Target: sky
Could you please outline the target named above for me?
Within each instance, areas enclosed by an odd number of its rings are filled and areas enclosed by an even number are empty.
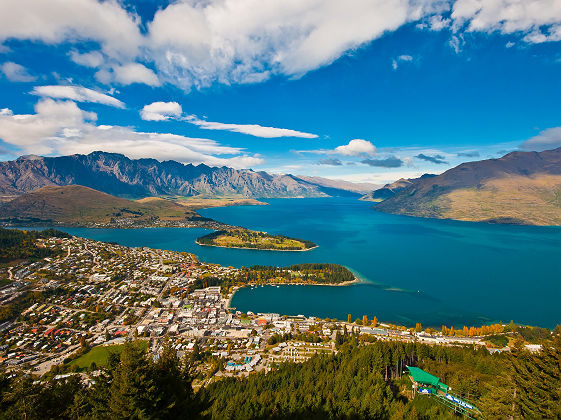
[[[53,156],[100,151],[122,153],[131,158],[147,158],[324,177],[381,184],[426,173],[440,173],[463,162],[498,157],[515,150],[537,151],[561,147],[561,0],[282,0],[185,0],[181,1],[1,0],[0,9],[0,160],[11,160],[26,154]]]

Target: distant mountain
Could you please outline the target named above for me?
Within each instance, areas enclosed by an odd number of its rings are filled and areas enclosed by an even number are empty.
[[[328,195],[334,195],[339,196],[343,195],[358,196],[366,193],[380,187],[380,185],[371,183],[356,183],[347,181],[330,179],[319,177],[299,175],[295,175],[294,177],[311,185],[317,186],[320,190]]]
[[[392,183],[384,185],[383,187],[370,192],[362,197],[361,196],[361,200],[368,201],[372,201],[379,202],[387,199],[393,196],[400,191],[416,183],[421,180],[432,177],[437,176],[433,174],[425,174],[418,178],[412,178],[408,179],[402,178]]]
[[[133,201],[117,197],[82,186],[76,185],[69,186],[48,186],[22,195],[8,202],[0,204],[0,221],[8,221],[20,224],[27,222],[38,224],[72,224],[109,223],[111,219],[126,218],[137,221],[148,221],[152,219],[171,221],[202,220],[201,216],[181,205],[168,200],[156,198]]]
[[[112,195],[124,197],[173,196],[237,196],[261,198],[272,197],[318,197],[332,195],[324,192],[325,188],[316,183],[311,183],[290,175],[272,175],[265,172],[257,172],[250,170],[237,170],[226,167],[210,167],[203,164],[198,165],[184,164],[174,161],[160,162],[154,159],[130,159],[120,154],[101,152],[97,151],[84,156],[79,154],[69,156],[53,157],[25,156],[14,161],[0,162],[0,195],[13,196],[32,191],[45,186],[83,185]]]
[[[561,225],[561,148],[553,150],[540,152],[512,152],[500,158],[464,163],[437,176],[421,180],[403,189],[393,196],[378,204],[374,207],[377,211],[423,217],[444,218],[471,221],[544,225]]]

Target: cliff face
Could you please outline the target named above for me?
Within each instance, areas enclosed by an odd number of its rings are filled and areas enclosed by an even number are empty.
[[[435,177],[423,179],[403,189],[391,197],[376,205],[375,209],[383,212],[423,217],[446,218],[461,220],[548,225],[549,224],[561,224],[561,148],[553,150],[541,152],[516,152],[510,153],[501,158],[461,164]]]
[[[160,162],[153,159],[144,159],[132,160],[120,154],[100,152],[94,152],[87,155],[76,155],[56,157],[21,157],[14,161],[0,162],[0,195],[17,195],[46,186],[82,185],[117,196],[136,197],[177,195],[185,196],[200,195],[218,196],[225,195],[241,195],[247,197],[315,197],[326,196],[321,187],[304,181],[289,175],[272,175],[265,172],[255,172],[251,170],[237,170],[226,167],[215,168],[204,165],[181,164],[175,161]]]

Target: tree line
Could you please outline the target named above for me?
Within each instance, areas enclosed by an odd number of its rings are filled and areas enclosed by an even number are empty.
[[[39,247],[36,244],[37,239],[44,239],[52,237],[67,238],[71,237],[67,233],[52,229],[46,229],[42,231],[26,231],[14,229],[8,229],[0,228],[0,263],[4,263],[16,260],[24,259],[35,260],[57,255],[57,251],[51,249]]]
[[[121,353],[112,355],[106,368],[88,384],[76,376],[37,382],[31,375],[0,373],[0,419],[120,419],[125,418],[148,419],[368,419],[454,419],[453,411],[422,395],[411,398],[411,383],[405,374],[406,366],[418,366],[435,375],[451,387],[452,393],[477,405],[487,419],[520,418],[561,418],[561,339],[557,334],[539,354],[516,350],[511,354],[491,354],[484,348],[431,346],[427,344],[360,340],[357,333],[339,335],[338,353],[333,355],[317,355],[302,364],[286,363],[276,366],[268,373],[255,373],[246,378],[224,378],[193,392],[191,385],[195,360],[192,356],[180,359],[170,345],[166,344],[161,354],[156,359],[132,343],[125,344]]]

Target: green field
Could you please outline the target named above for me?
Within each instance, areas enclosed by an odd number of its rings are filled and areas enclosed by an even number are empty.
[[[89,352],[72,361],[70,365],[71,367],[77,365],[81,369],[88,369],[93,361],[98,367],[107,365],[108,359],[110,353],[115,353],[119,354],[122,350],[123,345],[110,345],[108,346],[100,346],[92,348]],[[149,342],[145,340],[141,341],[137,341],[138,345],[144,350],[148,349]]]

